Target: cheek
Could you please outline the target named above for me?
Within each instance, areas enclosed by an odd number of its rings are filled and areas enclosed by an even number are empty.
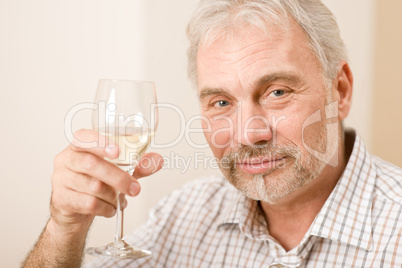
[[[310,125],[303,130],[303,148],[307,147],[313,150],[321,153],[325,153],[325,127],[321,121]]]
[[[272,128],[274,142],[276,142],[279,144],[291,144],[296,146],[302,150],[303,141],[302,137],[303,131],[303,125],[305,121],[306,116],[304,114],[300,114],[300,111],[292,111],[272,118],[271,125],[271,130]],[[306,133],[303,134],[306,135]]]
[[[269,121],[271,130],[273,131],[273,134],[278,134],[278,135],[287,133],[289,134],[295,132],[299,129],[300,113],[299,111],[292,111],[294,110],[284,111],[278,112],[269,110],[269,114],[267,117]]]
[[[225,151],[229,149],[233,143],[233,126],[228,121],[224,120],[209,120],[210,123],[208,124],[204,122],[202,123],[202,127],[204,130],[204,135],[209,145],[215,156],[219,159],[224,156]]]
[[[316,109],[312,108],[313,109],[294,111],[286,119],[279,122],[277,129],[277,133],[278,137],[283,137],[295,145],[303,152],[307,152],[306,148],[321,152],[325,149],[325,123],[322,118],[323,118],[323,111],[317,107]],[[319,114],[316,112],[319,111]]]

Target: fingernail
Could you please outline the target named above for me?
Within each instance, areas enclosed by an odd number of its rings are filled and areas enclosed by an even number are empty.
[[[131,196],[135,196],[139,193],[140,187],[138,183],[136,182],[134,182],[130,184],[129,189],[129,195]]]

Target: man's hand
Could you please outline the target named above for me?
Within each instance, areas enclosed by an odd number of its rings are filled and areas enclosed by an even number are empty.
[[[70,231],[73,230],[81,231],[87,229],[95,216],[112,217],[116,211],[116,190],[130,196],[136,196],[140,191],[140,186],[137,180],[140,177],[147,176],[160,169],[162,161],[159,159],[150,163],[159,163],[158,167],[152,166],[145,170],[140,163],[133,177],[132,176],[103,158],[116,159],[119,154],[119,148],[111,141],[94,130],[80,130],[75,133],[75,139],[72,144],[56,156],[54,163],[54,171],[52,179],[51,219],[61,227],[67,227]],[[161,158],[158,154],[147,154],[145,158]],[[91,148],[84,148],[86,144],[94,144],[94,141],[98,145]]]
[[[132,176],[103,158],[116,159],[119,154],[119,148],[110,140],[93,130],[80,130],[75,133],[75,140],[56,157],[54,163],[54,171],[52,177],[52,195],[50,207],[51,216],[46,227],[34,249],[28,257],[24,267],[35,267],[40,263],[43,267],[80,267],[75,263],[80,263],[86,236],[90,226],[95,216],[112,217],[116,211],[117,201],[116,190],[130,196],[137,196],[141,190],[137,179],[150,175],[159,170],[162,165],[162,159],[160,155],[153,153],[145,154],[137,166],[135,172]],[[71,256],[79,257],[79,261],[69,262],[69,256],[63,256],[63,252]],[[143,159],[150,161],[151,165],[140,165]],[[43,264],[43,260],[49,260],[49,263]],[[64,263],[64,265],[58,266],[54,263]]]

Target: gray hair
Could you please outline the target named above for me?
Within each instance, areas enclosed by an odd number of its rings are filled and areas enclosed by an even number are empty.
[[[344,43],[340,36],[340,32],[334,16],[328,8],[319,0],[201,0],[187,27],[187,34],[190,44],[188,51],[188,76],[196,87],[197,81],[197,55],[200,44],[206,44],[209,42],[213,42],[219,33],[224,32],[230,33],[238,22],[258,28],[266,32],[268,24],[280,26],[285,29],[289,29],[289,17],[293,17],[308,36],[310,48],[321,64],[322,74],[328,87],[337,75],[339,66],[339,61],[348,59]]]

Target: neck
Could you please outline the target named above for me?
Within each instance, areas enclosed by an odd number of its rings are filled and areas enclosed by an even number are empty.
[[[268,224],[270,235],[274,237],[282,246],[287,252],[298,245],[306,233],[340,178],[345,168],[346,164],[347,156],[345,156],[345,148],[343,138],[339,149],[339,162],[337,166],[333,167],[329,165],[325,166],[322,172],[318,176],[298,190],[274,204],[269,204],[261,201],[261,207],[264,213],[265,218]]]

